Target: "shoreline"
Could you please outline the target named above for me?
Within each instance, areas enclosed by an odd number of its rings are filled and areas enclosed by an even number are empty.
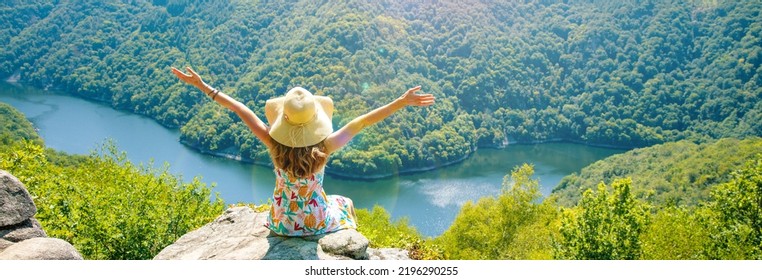
[[[607,144],[602,144],[590,143],[585,141],[572,139],[560,138],[551,138],[553,139],[541,140],[536,140],[523,142],[517,141],[508,141],[508,144],[498,150],[509,146],[510,145],[532,145],[536,144],[557,143],[570,143],[583,145],[591,147],[609,148],[612,149],[629,150],[634,149],[639,147],[628,146],[624,146]]]
[[[399,175],[406,175],[430,171],[460,163],[470,158],[472,154],[481,148],[488,149],[495,149],[500,150],[505,149],[511,145],[534,145],[552,143],[570,143],[584,145],[592,147],[608,148],[613,149],[630,150],[636,147],[628,147],[612,145],[598,144],[592,144],[582,141],[559,138],[552,139],[521,142],[517,141],[506,141],[504,145],[491,145],[477,146],[469,153],[461,157],[454,160],[431,166],[402,169],[396,172],[361,176],[355,176],[340,172],[331,171],[329,167],[324,170],[326,174],[336,178],[360,181],[371,181],[385,179]],[[179,140],[180,143],[200,153],[256,165],[273,168],[274,167],[270,161],[265,162],[242,158],[241,156],[223,152],[216,152],[203,149],[184,140]]]
[[[434,170],[443,167],[448,166],[462,162],[469,158],[475,150],[470,153],[453,161],[449,161],[443,164],[433,166],[413,168],[404,170],[399,170],[398,172],[375,175],[363,176],[354,176],[343,174],[345,173],[331,171],[329,167],[324,170],[326,174],[337,178],[361,181],[370,181],[384,179],[392,177],[396,175],[401,175],[419,173]],[[228,159],[259,166],[274,168],[273,164],[270,162],[255,161],[250,159],[243,158],[239,155],[234,155],[229,153],[209,151],[210,150],[203,149],[184,140],[177,140],[182,144],[200,153],[204,154]]]
[[[432,166],[412,168],[404,170],[399,170],[394,173],[389,173],[377,175],[363,176],[362,177],[358,176],[344,175],[346,174],[335,172],[330,172],[328,167],[325,172],[330,175],[337,178],[361,181],[371,181],[389,178],[398,175],[406,175],[425,172],[434,170],[440,168],[460,163],[464,161],[469,158],[477,150],[474,150],[464,156],[452,161],[446,162],[442,164]]]
[[[379,174],[356,176],[345,173],[333,171],[326,167],[325,173],[333,177],[361,181],[370,181],[384,179],[400,175],[405,175],[426,172],[460,163],[470,158],[472,154],[480,148],[495,149],[504,149],[512,145],[530,145],[550,143],[561,143],[565,142],[584,145],[592,147],[596,147],[627,150],[637,148],[635,147],[590,143],[582,140],[561,138],[552,138],[551,139],[524,141],[510,140],[506,139],[499,145],[485,145],[477,146],[465,155],[454,160],[428,166],[405,169],[400,169],[395,172],[390,172]],[[136,112],[114,106],[105,100],[94,97],[73,93],[68,93],[63,90],[46,87],[44,91],[54,92],[58,94],[66,95],[102,104],[111,108],[128,113],[142,116],[150,119],[166,129],[175,129],[179,130],[182,126],[174,126],[161,122],[149,115]],[[239,155],[223,152],[216,152],[205,149],[178,138],[178,142],[200,153],[265,167],[274,167],[270,161],[258,161],[244,158]],[[3,81],[11,85],[36,87],[36,86],[14,80],[13,77],[9,77]]]
[[[183,125],[174,125],[162,122],[150,115],[144,113],[131,110],[125,107],[117,106],[111,103],[108,99],[95,96],[84,95],[77,92],[70,92],[63,88],[50,85],[43,86],[24,82],[11,76],[2,81],[9,85],[20,87],[29,87],[43,91],[48,92],[52,94],[72,97],[106,106],[118,111],[141,116],[150,119],[166,129],[180,129]]]

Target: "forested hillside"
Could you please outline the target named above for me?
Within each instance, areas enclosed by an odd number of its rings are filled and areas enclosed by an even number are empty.
[[[0,146],[10,144],[17,141],[26,140],[39,144],[43,143],[42,139],[39,137],[32,124],[26,119],[24,115],[8,104],[0,102]]]
[[[151,1],[8,1],[0,2],[0,21],[7,27],[0,31],[0,76],[46,88],[57,88],[155,118],[161,124],[181,128],[183,142],[206,151],[232,153],[253,161],[268,161],[264,149],[235,117],[171,76],[169,66],[192,66],[212,84],[262,113],[264,101],[298,85],[336,100],[336,128],[362,113],[392,100],[410,86],[419,85],[439,98],[435,106],[424,109],[409,109],[368,130],[333,158],[328,168],[334,172],[370,175],[441,165],[467,156],[476,146],[500,146],[510,141],[525,142],[563,139],[591,144],[637,147],[684,139],[699,140],[762,135],[762,88],[762,40],[762,5],[757,1],[488,1],[242,1],[155,0]]]
[[[719,183],[728,181],[732,172],[742,168],[744,163],[762,155],[762,138],[752,137],[745,140],[727,139],[701,144],[696,144],[689,141],[672,142],[634,150],[622,154],[614,155],[585,167],[579,174],[572,174],[563,178],[559,184],[553,191],[553,195],[557,196],[560,204],[570,206],[576,204],[587,189],[592,189],[601,182],[609,184],[618,179],[632,178],[633,188],[632,192],[638,198],[659,206],[674,205],[697,205],[708,200],[710,187]]]

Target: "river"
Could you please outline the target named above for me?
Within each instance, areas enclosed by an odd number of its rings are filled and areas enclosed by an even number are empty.
[[[271,195],[275,177],[270,167],[259,166],[200,153],[178,142],[179,130],[166,128],[146,117],[114,109],[103,104],[66,95],[2,82],[0,86],[0,101],[14,106],[31,120],[48,147],[74,154],[88,154],[110,139],[134,163],[147,163],[153,160],[158,167],[165,163],[170,164],[170,172],[182,175],[186,182],[199,175],[207,185],[216,184],[214,189],[227,204],[240,202],[260,204],[266,202]],[[539,179],[543,195],[548,195],[564,176],[580,170],[591,163],[625,150],[594,147],[569,143],[547,143],[528,145],[510,145],[504,149],[480,149],[463,162],[430,171],[376,180],[351,180],[327,176],[324,182],[326,193],[343,195],[352,198],[358,208],[371,208],[376,204],[383,206],[395,218],[408,217],[410,223],[426,236],[438,236],[447,229],[464,203],[470,200],[475,201],[482,197],[499,194],[503,177],[514,167],[526,162],[534,165],[535,177]]]

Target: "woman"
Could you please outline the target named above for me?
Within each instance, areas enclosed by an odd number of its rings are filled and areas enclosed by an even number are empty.
[[[298,87],[289,90],[285,96],[271,99],[266,102],[265,113],[269,126],[265,123],[246,106],[203,82],[200,76],[187,66],[188,75],[172,66],[172,72],[181,80],[199,89],[214,101],[235,112],[244,122],[259,140],[263,142],[268,149],[275,167],[276,183],[269,217],[266,226],[276,234],[288,236],[304,236],[321,234],[351,228],[357,228],[357,224],[352,201],[346,197],[335,195],[327,196],[322,188],[324,169],[330,154],[345,146],[350,140],[364,128],[385,119],[396,111],[407,106],[428,106],[434,104],[435,98],[430,94],[415,94],[420,90],[420,86],[409,89],[400,97],[388,104],[356,118],[337,131],[333,131],[332,124],[333,102],[329,97],[315,96],[305,89]]]

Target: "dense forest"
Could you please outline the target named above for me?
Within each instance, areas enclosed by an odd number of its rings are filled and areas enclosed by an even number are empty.
[[[238,98],[260,114],[266,99],[283,94],[289,88],[298,85],[336,100],[335,128],[361,114],[394,99],[410,86],[419,85],[439,98],[435,106],[420,110],[406,110],[369,129],[331,159],[328,171],[366,176],[437,166],[461,159],[480,146],[503,146],[508,143],[565,140],[597,145],[640,147],[685,139],[699,143],[725,137],[761,136],[762,56],[762,5],[757,1],[602,1],[584,0],[552,1],[267,1],[217,0],[89,1],[85,0],[31,1],[12,0],[0,2],[0,45],[0,77],[45,88],[55,88],[148,116],[169,127],[181,127],[181,141],[207,152],[234,154],[251,161],[266,162],[270,157],[236,117],[181,83],[169,71],[170,67],[192,66],[214,86]]]

